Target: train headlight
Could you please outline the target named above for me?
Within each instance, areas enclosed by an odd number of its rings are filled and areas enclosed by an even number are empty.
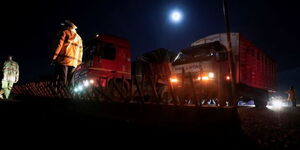
[[[87,87],[88,87],[90,83],[89,82],[88,80],[85,80],[83,83],[84,86]]]
[[[200,75],[199,77],[198,75],[197,80],[199,80],[200,82],[201,78]]]
[[[83,90],[83,86],[81,85],[80,85],[77,87],[78,91],[82,91]]]
[[[207,81],[205,80],[209,80],[209,77],[208,76],[204,76],[203,75],[202,80]]]
[[[230,76],[226,76],[226,80],[230,80]]]
[[[74,92],[77,92],[75,93],[82,91],[83,90],[83,86],[82,85],[78,85],[78,86],[74,88]]]
[[[171,77],[173,78],[170,78],[170,82],[173,83],[177,83],[178,81],[179,80],[175,77]]]
[[[212,72],[209,72],[208,75],[209,78],[214,78],[215,76],[216,75]]]
[[[89,83],[93,84],[94,82],[94,80],[92,78],[90,81],[89,79]]]

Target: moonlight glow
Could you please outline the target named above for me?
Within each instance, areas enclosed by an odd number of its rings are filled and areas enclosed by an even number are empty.
[[[172,22],[177,23],[181,21],[182,19],[182,13],[180,11],[176,10],[172,12],[171,13],[170,18]]]

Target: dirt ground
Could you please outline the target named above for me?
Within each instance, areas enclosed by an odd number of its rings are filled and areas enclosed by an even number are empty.
[[[136,144],[140,144],[157,147],[160,147],[161,144],[174,147],[182,145],[186,148],[195,146],[199,148],[201,147],[235,149],[299,149],[300,141],[299,133],[300,125],[300,108],[292,108],[275,111],[267,109],[260,109],[249,107],[240,107],[237,109],[227,108],[221,109],[216,107],[212,108],[207,107],[201,108],[150,105],[144,106],[133,104],[116,104],[93,102],[82,102],[58,100],[42,100],[38,99],[33,101],[0,101],[1,136],[8,140],[13,139],[17,141],[41,141],[51,145],[63,141],[71,141],[72,144],[77,143],[97,143],[98,146],[104,145],[117,146],[121,143],[127,143],[126,147],[137,146]]]
[[[238,112],[240,117],[241,125],[243,132],[261,146],[264,148],[273,149],[300,149],[300,108],[287,107],[280,109],[275,110],[267,109],[260,109],[253,107],[239,107]]]

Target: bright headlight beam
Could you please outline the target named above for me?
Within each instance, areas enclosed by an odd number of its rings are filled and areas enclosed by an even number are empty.
[[[269,100],[269,105],[268,103],[267,108],[274,110],[280,110],[284,107],[288,106],[285,101],[285,100],[280,97],[276,96],[277,97],[271,97]]]
[[[202,80],[209,80],[209,77],[208,76],[204,76],[203,75]]]
[[[214,78],[215,76],[213,72],[209,72],[208,75],[209,78]]]
[[[230,80],[230,76],[226,76],[226,80]]]
[[[77,87],[78,91],[82,91],[83,89],[84,88],[80,85]]]
[[[85,87],[88,87],[90,83],[89,82],[87,79],[86,81],[83,82],[85,83],[83,83]]]
[[[92,79],[88,81],[92,84],[94,83],[94,80]]]
[[[171,83],[177,83],[178,81],[178,79],[176,78],[170,78]]]
[[[283,105],[282,101],[278,100],[274,100],[272,103],[273,107],[276,108],[281,108]]]

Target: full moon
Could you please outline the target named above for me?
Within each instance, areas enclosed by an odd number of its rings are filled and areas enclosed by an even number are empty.
[[[181,21],[182,19],[182,13],[179,11],[173,11],[170,16],[171,21],[175,23],[177,23]]]

